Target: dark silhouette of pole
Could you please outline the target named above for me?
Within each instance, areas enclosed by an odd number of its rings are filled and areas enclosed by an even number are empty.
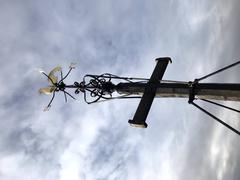
[[[188,98],[189,96],[189,83],[157,83],[153,84],[135,83],[120,83],[116,86],[116,90],[117,90],[119,94],[123,94],[142,95],[147,87],[148,91],[154,91],[156,87],[156,97],[165,98]],[[233,101],[240,101],[240,84],[234,84],[214,83],[198,83],[195,87],[195,95],[197,98],[204,99],[220,100]]]

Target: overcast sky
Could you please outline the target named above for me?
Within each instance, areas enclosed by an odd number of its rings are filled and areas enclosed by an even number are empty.
[[[155,99],[148,117],[148,129],[137,129],[130,127],[127,122],[135,113],[139,100],[129,100],[113,101],[90,105],[84,104],[82,95],[78,95],[78,100],[65,103],[63,95],[58,93],[49,112],[42,111],[49,101],[51,96],[38,95],[38,89],[48,84],[45,77],[37,72],[36,68],[42,68],[47,72],[57,65],[61,65],[66,73],[71,62],[77,62],[77,67],[65,82],[70,83],[81,80],[86,73],[99,74],[106,72],[123,76],[150,77],[155,65],[154,58],[169,56],[174,61],[167,69],[163,79],[183,80],[190,81],[239,60],[240,56],[240,19],[240,0],[203,0],[199,1],[181,0],[172,0],[168,1],[158,0],[124,0],[118,1],[104,0],[100,1],[88,0],[43,0],[39,1],[23,0],[0,0],[0,81],[1,85],[0,94],[0,180],[15,180],[19,179],[34,180],[135,180],[162,179],[166,180],[219,179],[240,180],[240,167],[240,144],[239,137],[193,107],[187,103],[187,99]],[[240,129],[240,116],[232,112],[201,104],[236,128]],[[239,82],[239,66],[211,79],[205,82]],[[239,109],[240,103],[230,103],[225,103]]]

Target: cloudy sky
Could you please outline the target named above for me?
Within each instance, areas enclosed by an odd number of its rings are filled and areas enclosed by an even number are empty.
[[[145,129],[135,129],[129,126],[127,122],[135,113],[139,100],[130,100],[112,101],[100,104],[86,105],[79,94],[78,100],[65,103],[62,94],[58,94],[53,103],[51,110],[47,112],[42,111],[49,101],[50,97],[38,94],[38,88],[47,85],[46,78],[39,74],[35,69],[42,68],[47,71],[58,65],[62,66],[65,73],[71,62],[77,62],[77,67],[65,82],[70,83],[81,80],[86,73],[98,74],[106,72],[123,76],[149,77],[155,65],[154,58],[168,56],[172,58],[173,64],[169,65],[163,78],[168,79],[189,81],[202,76],[236,61],[240,59],[240,19],[240,0],[203,0],[199,1],[181,0],[172,0],[168,1],[160,0],[124,0],[118,1],[104,0],[100,1],[88,0],[44,0],[40,1],[22,0],[0,0],[0,81],[1,85],[0,94],[0,180],[15,180],[19,179],[32,180],[133,180],[162,179],[166,180],[197,179],[220,179],[238,180],[240,176],[239,168],[240,164],[240,144],[239,137],[222,126],[187,103],[187,99],[155,99],[148,118],[149,127]],[[236,128],[240,129],[240,115],[224,110],[220,110],[202,103],[202,105],[221,117]],[[205,82],[239,82],[239,68],[235,67],[221,75],[212,78]],[[240,104],[229,102],[225,104],[240,108]]]

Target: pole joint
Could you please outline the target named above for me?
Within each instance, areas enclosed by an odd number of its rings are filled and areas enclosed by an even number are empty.
[[[196,87],[198,83],[198,79],[196,79],[192,82],[193,81],[189,81],[188,85],[189,87],[189,98],[188,103],[191,104],[192,104],[195,99],[196,91],[195,92],[196,88]]]

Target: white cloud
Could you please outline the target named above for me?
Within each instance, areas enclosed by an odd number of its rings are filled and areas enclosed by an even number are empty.
[[[49,70],[57,65],[68,67],[74,58],[79,65],[66,82],[81,81],[81,77],[86,73],[100,74],[107,71],[118,75],[141,77],[150,76],[155,64],[154,59],[159,56],[171,56],[174,64],[169,65],[164,79],[191,80],[228,64],[234,56],[238,57],[238,41],[233,38],[238,36],[238,17],[233,9],[240,3],[236,1],[203,1],[199,2],[181,1],[174,1],[169,2],[159,1],[144,2],[140,1],[103,2],[77,1],[72,0],[67,2],[63,1],[48,1],[20,3],[16,1],[6,2],[0,6],[0,22],[3,26],[0,31],[0,44],[1,70],[0,82],[2,86],[0,90],[1,103],[0,120],[0,125],[2,129],[0,133],[0,176],[2,180],[27,179],[155,179],[225,179],[230,172],[232,179],[238,176],[238,150],[230,147],[234,144],[238,144],[237,138],[224,128],[215,127],[215,123],[195,110],[182,100],[171,100],[161,99],[155,100],[148,118],[149,128],[144,130],[134,129],[128,126],[127,120],[133,116],[139,100],[114,101],[101,104],[87,105],[81,102],[82,95],[78,101],[65,104],[62,94],[58,94],[49,112],[43,114],[42,109],[51,97],[37,96],[37,90],[46,80],[33,70],[39,67]],[[231,117],[229,113],[219,115],[227,119]],[[233,78],[238,74],[237,70],[230,74]],[[236,114],[232,119],[240,119]],[[237,127],[238,123],[231,122]]]

